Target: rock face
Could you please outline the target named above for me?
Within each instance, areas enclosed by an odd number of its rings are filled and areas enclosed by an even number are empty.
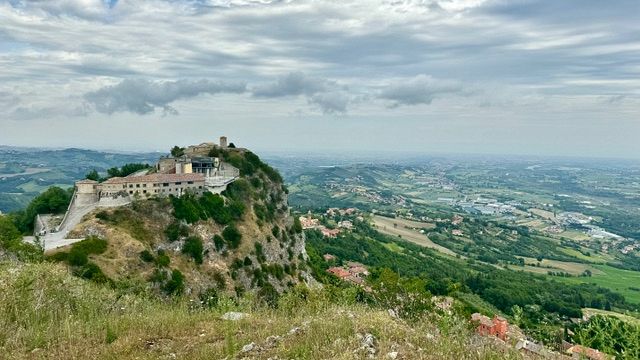
[[[107,240],[109,245],[107,251],[99,255],[92,255],[91,259],[110,279],[142,282],[161,293],[177,270],[183,275],[184,292],[196,297],[212,289],[219,292],[236,293],[256,290],[260,295],[268,296],[301,282],[308,283],[315,282],[307,270],[307,258],[304,234],[294,226],[294,220],[289,214],[286,189],[279,174],[247,150],[239,150],[220,154],[229,162],[241,170],[241,177],[220,195],[226,207],[242,205],[242,215],[228,223],[217,221],[214,210],[205,206],[199,210],[205,219],[196,217],[195,221],[187,221],[178,215],[176,200],[167,197],[136,201],[123,207],[97,210],[87,216],[72,232],[73,236],[97,235]],[[241,238],[238,244],[231,244],[227,241],[222,242],[225,228],[231,226],[238,230]],[[193,237],[202,242],[201,263],[186,249],[185,243],[194,242]],[[169,229],[181,229],[172,237]]]

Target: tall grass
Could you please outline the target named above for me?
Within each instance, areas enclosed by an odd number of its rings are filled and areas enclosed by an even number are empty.
[[[505,348],[472,336],[464,321],[453,317],[433,316],[411,325],[391,318],[385,311],[374,310],[353,302],[351,294],[314,290],[298,289],[280,298],[277,308],[263,307],[250,295],[239,300],[224,298],[213,308],[202,307],[184,298],[166,301],[149,296],[131,294],[75,278],[62,265],[49,263],[32,264],[0,263],[0,358],[18,359],[22,358],[153,359],[159,358],[220,359],[225,357],[319,359],[360,359],[367,355],[360,350],[361,342],[356,335],[368,333],[375,335],[376,358],[384,358],[388,352],[397,351],[403,359],[498,359],[519,357]],[[229,310],[246,312],[250,315],[241,321],[224,321],[219,317]],[[255,342],[263,350],[242,354],[242,346]],[[266,339],[270,336],[282,336],[271,346]]]

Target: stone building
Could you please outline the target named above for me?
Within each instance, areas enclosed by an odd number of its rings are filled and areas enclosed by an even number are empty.
[[[148,175],[110,178],[97,186],[97,190],[99,198],[108,197],[115,197],[123,195],[148,197],[155,195],[169,195],[180,196],[188,191],[201,195],[205,190],[205,178],[203,174],[190,173],[188,174],[161,174],[157,173]]]
[[[115,177],[108,179],[101,183],[91,180],[81,180],[75,183],[76,189],[73,204],[80,206],[102,203],[108,203],[114,206],[129,200],[135,196],[144,198],[154,196],[180,196],[187,192],[201,194],[207,191],[218,193],[222,192],[228,184],[236,180],[240,175],[239,169],[222,161],[218,158],[207,156],[212,149],[218,146],[213,143],[204,143],[187,147],[182,156],[176,157],[169,156],[160,158],[154,170],[142,175],[138,173],[123,177]],[[226,144],[226,138],[222,137],[221,142]]]

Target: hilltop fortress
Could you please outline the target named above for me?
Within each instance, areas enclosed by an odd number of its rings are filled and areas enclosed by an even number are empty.
[[[227,185],[239,177],[239,170],[217,157],[208,156],[214,148],[228,149],[226,137],[220,137],[220,144],[210,143],[204,143],[187,147],[178,156],[165,156],[161,157],[155,167],[137,172],[125,177],[112,177],[101,183],[91,180],[83,180],[76,182],[74,200],[82,204],[101,203],[107,204],[125,201],[133,197],[147,198],[154,196],[180,196],[186,192],[201,194],[206,191],[217,193],[224,191]]]
[[[237,168],[212,155],[213,150],[246,151],[227,145],[227,138],[222,136],[219,144],[209,142],[183,148],[169,156],[162,156],[155,166],[134,173],[125,177],[112,177],[102,182],[85,179],[76,182],[74,192],[68,209],[58,226],[50,224],[49,215],[37,216],[34,234],[39,237],[45,249],[50,249],[70,244],[83,239],[65,239],[70,230],[81,221],[82,217],[99,207],[116,207],[128,204],[134,199],[143,199],[159,196],[181,196],[186,193],[201,194],[207,192],[220,193],[226,189],[227,185],[239,178],[241,172]]]

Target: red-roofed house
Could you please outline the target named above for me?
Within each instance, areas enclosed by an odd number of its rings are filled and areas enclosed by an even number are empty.
[[[336,238],[339,233],[340,235],[340,229],[329,229],[325,227],[324,227],[320,229],[322,230],[321,231],[323,235],[323,236],[331,238]]]
[[[574,359],[581,359],[585,358],[591,360],[606,360],[613,359],[613,357],[594,349],[579,345],[574,345],[567,350],[567,353],[571,354]]]
[[[502,340],[506,340],[506,335],[508,328],[508,322],[503,318],[496,315],[492,320],[485,316],[475,312],[472,316],[472,321],[478,323],[478,328],[477,326],[476,332],[481,335],[486,336],[490,335],[498,337]]]
[[[340,279],[344,279],[350,276],[350,275],[349,271],[341,267],[332,267],[328,269],[327,268],[327,272],[332,274],[340,278]]]

